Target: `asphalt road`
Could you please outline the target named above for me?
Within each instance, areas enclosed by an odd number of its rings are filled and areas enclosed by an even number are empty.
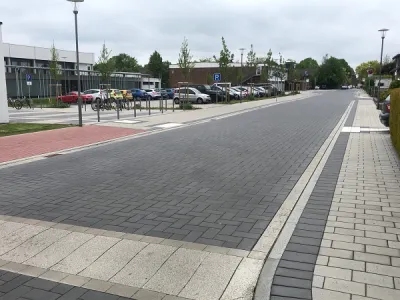
[[[118,143],[0,170],[0,214],[10,215],[146,235],[241,249],[251,250],[284,200],[340,118],[353,98],[352,91],[334,91],[303,100],[262,109],[219,120]]]

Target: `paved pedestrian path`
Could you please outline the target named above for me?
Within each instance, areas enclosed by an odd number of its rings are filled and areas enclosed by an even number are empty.
[[[144,131],[124,128],[89,126],[83,127],[72,127],[54,130],[36,132],[4,137],[0,137],[0,163],[8,162],[20,159],[28,158],[34,156],[51,153],[71,148],[91,145],[97,143],[137,134]]]
[[[379,112],[371,99],[362,94],[358,102],[354,118],[345,124],[346,128],[354,127],[369,128],[365,131],[353,131],[343,130],[334,147],[287,245],[275,264],[271,264],[276,270],[272,276],[261,278],[260,286],[270,294],[265,299],[259,293],[255,299],[288,300],[296,299],[333,300],[339,299],[348,300],[400,300],[400,182],[399,159],[392,145],[388,132],[378,132],[373,130],[384,130],[378,119]]]

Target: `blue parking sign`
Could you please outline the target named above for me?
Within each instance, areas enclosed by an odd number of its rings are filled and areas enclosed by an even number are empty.
[[[214,73],[213,76],[214,81],[221,81],[222,77],[221,79],[221,73]]]

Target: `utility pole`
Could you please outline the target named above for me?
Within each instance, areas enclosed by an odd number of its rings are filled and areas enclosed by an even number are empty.
[[[242,102],[242,91],[243,75],[243,56],[245,48],[241,48],[239,49],[241,52],[241,74],[240,78],[241,80],[240,85],[241,83],[240,98],[240,102]]]
[[[380,95],[381,88],[382,70],[383,52],[384,45],[384,41],[386,33],[389,29],[384,29],[386,28],[378,30],[380,33],[381,31],[381,41],[382,39],[381,46],[380,63],[380,71],[378,85],[378,92],[377,105],[377,109],[379,109]]]

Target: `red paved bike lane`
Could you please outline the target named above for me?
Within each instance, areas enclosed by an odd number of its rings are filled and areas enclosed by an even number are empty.
[[[125,128],[89,125],[82,127],[74,127],[31,133],[17,135],[4,137],[0,137],[0,163],[8,162],[15,160],[39,155],[97,143],[144,132],[144,130],[137,130]]]

